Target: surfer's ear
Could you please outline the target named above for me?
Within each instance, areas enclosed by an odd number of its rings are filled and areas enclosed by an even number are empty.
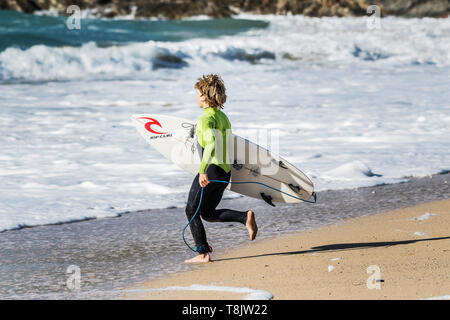
[[[197,89],[197,93],[199,98],[200,98],[201,101],[205,101],[206,98],[203,93],[199,92],[201,91]]]

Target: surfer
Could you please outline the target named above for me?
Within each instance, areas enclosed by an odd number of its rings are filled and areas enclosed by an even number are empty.
[[[196,245],[197,256],[184,262],[189,263],[206,263],[210,261],[210,254],[211,250],[208,244],[204,227],[201,218],[210,222],[238,222],[244,224],[249,232],[250,240],[254,240],[258,231],[253,210],[239,211],[228,209],[216,209],[228,184],[217,182],[210,182],[210,180],[217,180],[230,181],[231,173],[231,167],[228,159],[227,144],[227,137],[231,132],[231,125],[229,119],[221,109],[226,101],[226,90],[222,79],[219,75],[210,74],[200,77],[195,85],[198,106],[204,110],[203,115],[197,120],[196,131],[198,142],[202,148],[202,159],[198,174],[194,179],[190,190],[186,207],[186,216],[190,222],[200,202],[201,188],[204,188],[203,195],[199,212],[189,225]],[[217,150],[216,146],[223,150]]]

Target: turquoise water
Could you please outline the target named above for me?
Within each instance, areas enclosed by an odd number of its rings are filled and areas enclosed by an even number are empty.
[[[235,35],[253,28],[262,29],[268,26],[269,22],[253,20],[227,18],[210,20],[117,20],[95,19],[81,19],[81,29],[68,29],[66,23],[67,17],[44,16],[25,14],[13,11],[0,11],[0,52],[9,47],[14,47],[22,49],[27,49],[35,45],[42,45],[54,47],[67,46],[80,46],[91,41],[100,46],[108,46],[135,42],[158,41],[178,42],[196,38],[214,38],[225,35]]]

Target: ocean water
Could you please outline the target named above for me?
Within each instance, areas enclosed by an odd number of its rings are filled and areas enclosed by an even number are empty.
[[[404,181],[407,177],[420,177],[450,170],[450,19],[424,19],[382,18],[380,29],[369,29],[365,18],[309,18],[301,16],[278,16],[238,15],[232,19],[140,20],[81,19],[81,30],[68,30],[65,17],[24,14],[0,10],[0,231],[32,226],[114,216],[130,211],[184,206],[193,177],[178,168],[149,147],[132,126],[129,115],[137,113],[163,113],[195,120],[202,112],[196,105],[194,83],[202,74],[219,73],[226,83],[228,100],[224,108],[232,123],[234,133],[253,139],[258,131],[270,129],[279,132],[279,153],[309,176],[319,191],[345,189]],[[229,191],[224,197],[238,197]]]

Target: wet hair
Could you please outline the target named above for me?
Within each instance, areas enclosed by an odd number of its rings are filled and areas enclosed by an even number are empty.
[[[218,107],[223,108],[223,105],[226,101],[227,96],[226,95],[226,91],[224,83],[222,79],[219,75],[215,74],[207,74],[209,75],[204,75],[200,78],[199,78],[194,87],[199,90],[202,96],[204,96],[207,104],[211,107]]]

